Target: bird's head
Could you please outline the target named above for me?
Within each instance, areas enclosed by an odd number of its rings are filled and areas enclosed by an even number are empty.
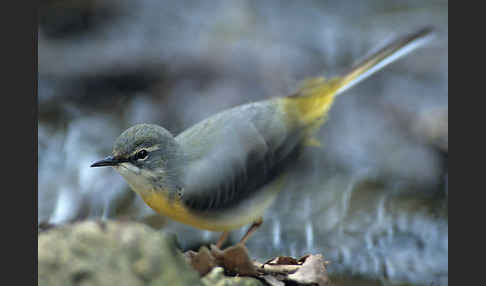
[[[168,191],[175,190],[179,187],[178,184],[179,174],[182,157],[179,145],[169,131],[157,125],[149,124],[138,124],[124,131],[116,140],[113,148],[112,155],[105,158],[92,164],[91,167],[111,166],[119,172],[136,192],[143,192],[151,190],[164,190]]]

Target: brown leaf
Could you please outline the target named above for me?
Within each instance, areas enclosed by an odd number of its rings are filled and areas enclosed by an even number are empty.
[[[288,279],[298,283],[305,284],[310,284],[314,283],[320,286],[326,286],[329,284],[329,280],[325,266],[325,262],[322,255],[318,254],[316,255],[311,255],[307,256],[304,262],[300,268],[294,273],[288,275]]]
[[[310,254],[303,256],[298,259],[297,262],[299,264],[303,264],[305,261],[310,255]]]
[[[262,264],[256,261],[252,261],[249,256],[247,248],[242,244],[238,244],[221,250],[212,244],[210,249],[202,246],[198,252],[188,251],[184,254],[186,258],[195,269],[203,276],[210,272],[214,267],[219,266],[223,267],[225,271],[234,275],[258,277],[272,286],[284,286],[286,281],[290,281],[299,284],[316,284],[320,286],[327,286],[329,283],[326,266],[329,262],[324,260],[322,255],[308,255],[298,258],[283,256],[274,258]]]
[[[271,260],[264,264],[269,264],[286,265],[297,265],[298,263],[298,262],[295,258],[287,256],[280,256]]]
[[[301,265],[290,265],[282,264],[284,265],[270,264],[265,264],[263,265],[257,265],[258,269],[263,273],[275,275],[279,274],[283,274],[284,275],[296,272],[301,266]]]
[[[202,246],[196,254],[194,251],[188,251],[184,254],[189,260],[193,268],[199,272],[201,276],[203,276],[209,272],[210,272],[212,268],[216,266],[216,262],[215,259],[212,254],[209,250],[208,248],[203,246],[203,248]]]
[[[214,256],[218,264],[223,267],[227,270],[234,273],[244,276],[255,276],[258,274],[256,269],[253,264],[253,263],[248,254],[248,250],[244,245],[240,244],[236,244],[236,245],[229,247],[222,251],[215,247],[211,246],[211,252]]]

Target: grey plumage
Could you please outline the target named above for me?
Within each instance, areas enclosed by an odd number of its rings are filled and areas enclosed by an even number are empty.
[[[290,165],[299,154],[302,134],[300,129],[293,130],[279,109],[279,105],[271,100],[248,104],[227,110],[193,126],[176,137],[187,157],[184,178],[185,187],[183,201],[192,210],[209,214],[213,211],[222,211],[244,203],[251,194],[260,191],[264,186],[278,178]]]

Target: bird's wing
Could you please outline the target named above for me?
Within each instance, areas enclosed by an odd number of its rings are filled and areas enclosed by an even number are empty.
[[[185,169],[183,201],[191,210],[203,212],[219,211],[229,209],[243,202],[253,194],[262,190],[263,187],[277,178],[293,163],[300,150],[301,135],[298,131],[294,132],[290,126],[285,121],[276,101],[269,100],[236,107],[216,115],[192,127],[183,133],[176,137],[189,158]]]

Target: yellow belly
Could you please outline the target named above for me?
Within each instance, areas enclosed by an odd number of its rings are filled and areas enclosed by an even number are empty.
[[[209,215],[194,212],[187,208],[181,201],[168,199],[167,195],[163,192],[138,192],[147,205],[159,214],[164,215],[178,222],[192,226],[196,228],[213,231],[230,231],[251,223],[263,216],[264,210],[271,204],[278,193],[282,188],[283,180],[283,176],[259,192],[247,202],[239,206],[216,215],[213,213]]]
[[[189,210],[179,201],[175,200],[171,201],[162,193],[153,193],[142,197],[148,206],[158,213],[166,216],[181,223],[187,224],[200,229],[215,231],[227,231],[238,228],[252,221],[238,222],[227,221],[224,223],[219,219],[213,219],[194,213]]]
[[[263,213],[266,208],[271,202],[270,200],[254,205],[246,210],[236,210],[227,212],[227,213],[215,216],[213,215],[209,216],[192,212],[179,201],[170,201],[165,195],[158,193],[154,193],[142,197],[148,206],[158,213],[166,216],[178,222],[192,226],[201,229],[213,231],[230,231],[251,223],[263,215]]]

